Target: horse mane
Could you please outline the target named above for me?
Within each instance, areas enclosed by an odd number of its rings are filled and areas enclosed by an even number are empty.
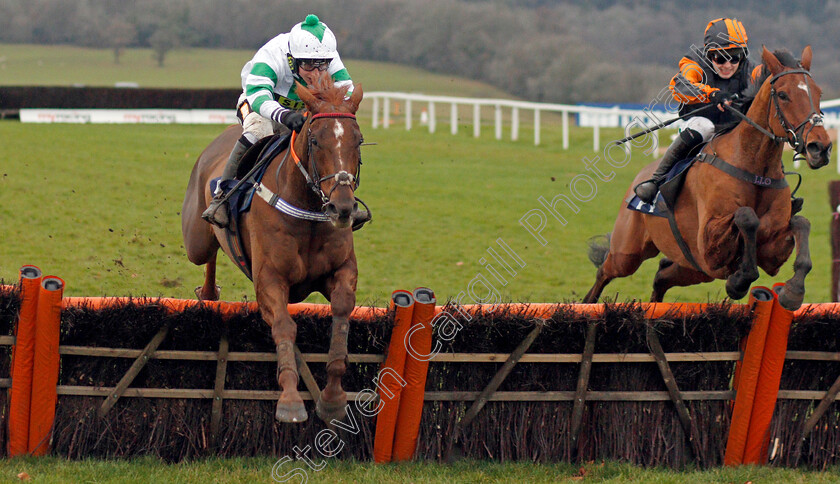
[[[770,71],[764,65],[762,68],[753,85],[744,92],[744,97],[751,101],[751,100],[755,98],[767,79],[771,77]],[[786,48],[783,48],[773,51],[773,54],[782,65],[789,68],[796,68],[800,67],[799,59],[796,59],[794,55]]]
[[[800,68],[800,62],[786,47],[773,51],[773,54],[782,65],[789,68]],[[770,73],[768,69],[764,67],[755,82],[756,88],[760,87],[770,77]]]

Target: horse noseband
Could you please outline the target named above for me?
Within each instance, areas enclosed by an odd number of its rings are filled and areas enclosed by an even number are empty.
[[[355,177],[347,172],[342,170],[335,175],[335,177],[339,185],[354,185],[354,179]]]

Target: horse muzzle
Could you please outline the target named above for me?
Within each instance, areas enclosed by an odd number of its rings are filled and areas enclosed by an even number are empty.
[[[350,227],[353,221],[352,214],[358,210],[358,204],[352,196],[349,200],[331,201],[324,206],[324,210],[334,227],[339,228],[345,228]]]
[[[817,141],[807,143],[805,151],[807,162],[812,169],[817,169],[829,164],[832,147],[832,143],[830,141],[827,145]]]

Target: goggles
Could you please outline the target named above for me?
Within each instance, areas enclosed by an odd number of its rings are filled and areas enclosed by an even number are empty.
[[[709,60],[717,64],[722,65],[729,61],[732,64],[737,64],[744,60],[746,56],[744,51],[739,49],[740,50],[734,50],[728,51],[724,50],[710,51],[707,56]]]
[[[325,71],[328,67],[330,63],[331,59],[300,59],[298,62],[298,68],[304,71],[309,72],[316,70],[321,71]]]

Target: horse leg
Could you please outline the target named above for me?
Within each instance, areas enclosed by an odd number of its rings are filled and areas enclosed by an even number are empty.
[[[804,280],[806,276],[810,271],[812,267],[809,245],[810,223],[805,217],[797,215],[791,218],[790,226],[794,239],[796,247],[796,256],[794,260],[794,274],[784,285],[778,297],[781,305],[788,310],[795,310],[799,308],[803,302],[805,289],[804,284]]]
[[[677,286],[683,287],[713,281],[713,278],[701,272],[675,264],[669,259],[663,257],[660,261],[658,270],[654,278],[651,302],[662,302],[665,294],[670,288]]]
[[[595,282],[582,301],[584,303],[597,303],[598,300],[605,286],[612,280],[616,278],[629,276],[634,273],[639,268],[643,261],[651,257],[655,256],[658,251],[654,247],[652,255],[649,255],[650,251],[644,251],[639,253],[629,254],[613,254],[611,251],[607,256],[604,262],[598,269]]]
[[[733,222],[742,235],[743,249],[741,256],[741,261],[736,271],[728,277],[725,287],[728,296],[732,299],[737,300],[742,298],[747,294],[750,284],[759,278],[756,251],[757,253],[756,237],[760,221],[752,207],[739,207],[734,214]]]
[[[659,250],[647,234],[647,230],[644,218],[640,213],[623,209],[617,218],[609,239],[609,246],[603,261],[598,268],[595,283],[583,299],[583,303],[596,303],[605,287],[612,279],[631,275],[639,268],[642,262],[657,255]],[[590,257],[594,261],[600,259],[602,251],[591,245]]]
[[[342,420],[346,414],[347,396],[342,387],[341,379],[346,371],[348,362],[347,357],[348,352],[349,316],[355,306],[356,271],[354,262],[352,268],[342,269],[336,272],[327,285],[326,290],[329,294],[332,316],[332,331],[327,364],[327,382],[316,405],[316,413],[325,423],[334,420]]]
[[[288,288],[280,287],[275,278],[267,285],[260,280],[256,280],[257,299],[263,319],[271,326],[271,333],[276,346],[277,358],[277,380],[282,389],[282,393],[277,403],[275,416],[278,421],[283,422],[299,423],[307,420],[307,413],[302,399],[297,389],[299,378],[294,348],[296,337],[296,324],[288,311]],[[264,279],[271,279],[271,275],[266,274]]]
[[[221,287],[215,284],[216,278],[216,265],[217,253],[214,253],[206,263],[205,266],[205,280],[203,286],[197,287],[194,292],[200,301],[219,301]]]

